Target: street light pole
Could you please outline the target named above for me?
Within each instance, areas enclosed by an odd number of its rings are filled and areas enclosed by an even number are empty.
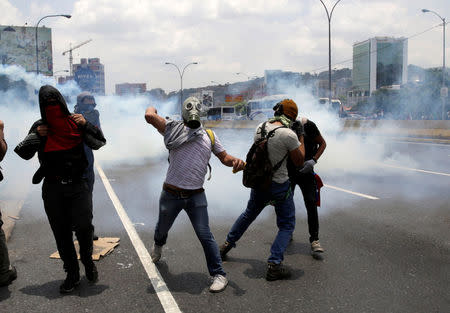
[[[429,12],[434,14],[442,20],[443,24],[443,56],[442,77],[442,88],[441,92],[442,102],[442,120],[446,119],[445,118],[445,107],[446,99],[447,95],[444,92],[446,86],[445,85],[445,73],[446,69],[445,64],[445,31],[446,23],[445,18],[441,17],[439,14],[434,11],[426,9],[422,9],[422,12],[425,13]]]
[[[331,20],[334,9],[336,6],[341,0],[338,0],[333,6],[331,10],[331,12],[329,12],[326,6],[322,0],[320,0],[320,1],[324,7],[327,14],[328,21],[329,39],[329,72],[328,70],[329,78],[328,90],[329,98],[329,102],[327,103],[331,104],[332,95],[331,80]]]
[[[39,74],[39,70],[38,47],[38,26],[41,21],[46,18],[51,17],[57,17],[61,16],[62,17],[71,18],[71,15],[60,14],[57,14],[53,15],[48,15],[41,18],[37,23],[35,29],[35,36],[36,54],[36,71],[37,75]]]
[[[193,62],[186,64],[181,72],[179,68],[176,64],[169,62],[165,62],[166,65],[173,65],[177,70],[179,74],[180,78],[180,117],[182,112],[183,94],[183,78],[186,68],[190,65],[195,64],[195,65],[199,63],[197,62]]]

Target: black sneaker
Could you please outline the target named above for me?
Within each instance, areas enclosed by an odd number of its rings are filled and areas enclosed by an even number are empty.
[[[281,264],[277,264],[269,262],[268,265],[266,275],[266,280],[271,281],[272,281],[289,278],[291,275],[290,271],[285,267]]]
[[[72,292],[75,288],[77,286],[80,284],[80,277],[79,273],[75,274],[68,274],[64,282],[63,283],[60,287],[60,293],[63,294],[67,294]]]
[[[13,265],[12,268],[9,270],[8,271],[6,278],[2,281],[0,283],[0,287],[7,286],[11,284],[17,277],[17,272],[15,267]]]
[[[92,265],[85,267],[85,271],[86,277],[90,284],[95,284],[98,280],[98,272],[96,267],[94,263],[92,263]]]
[[[225,241],[219,248],[221,257],[223,260],[226,256],[226,255],[233,247],[229,242]]]

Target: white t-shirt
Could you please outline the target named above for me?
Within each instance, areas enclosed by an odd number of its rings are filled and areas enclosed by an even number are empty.
[[[274,131],[273,136],[268,139],[268,150],[269,158],[271,162],[272,166],[274,166],[279,162],[291,151],[297,149],[300,145],[298,138],[294,131],[286,127],[282,127]],[[278,170],[275,171],[272,180],[278,183],[283,183],[287,181],[289,177],[288,178],[287,161],[288,156],[284,160]],[[255,141],[261,138],[261,130],[262,122],[256,129],[254,137],[254,141]],[[272,130],[282,125],[275,125],[271,123],[267,122],[266,125],[266,134]]]

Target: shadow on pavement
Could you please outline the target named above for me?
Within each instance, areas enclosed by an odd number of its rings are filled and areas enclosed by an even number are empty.
[[[184,273],[175,275],[169,272],[168,264],[164,261],[159,261],[156,265],[166,284],[168,288],[171,292],[186,292],[186,293],[198,295],[208,289],[212,282],[209,275],[201,273],[189,272]],[[245,290],[241,289],[236,283],[230,281],[227,288],[234,288],[234,295],[241,295],[245,294]],[[152,286],[148,288],[148,293],[154,294],[156,292]]]
[[[66,295],[59,294],[59,286],[64,282],[61,280],[44,283],[45,284],[40,285],[32,285],[21,288],[20,291],[28,295],[40,296],[45,297],[50,300],[57,299],[63,297],[71,296],[86,297],[94,296],[100,294],[104,291],[110,287],[106,285],[97,284],[95,285],[88,285],[86,281],[81,281],[80,285],[71,293]]]
[[[303,255],[311,255],[311,247],[309,243],[302,242],[298,242],[294,240],[290,242],[286,250],[285,254],[288,255],[300,254]]]
[[[190,294],[201,294],[204,289],[210,284],[209,276],[205,274],[201,273],[189,272],[184,273],[175,275],[170,273],[168,265],[165,261],[159,261],[156,265],[166,284],[170,291],[175,292],[186,292]],[[149,287],[148,290],[149,293],[155,293],[153,287]]]
[[[267,262],[259,260],[251,259],[245,259],[239,258],[227,257],[226,262],[233,263],[240,263],[249,264],[252,268],[248,268],[244,271],[244,275],[251,279],[265,279],[267,268]],[[304,275],[304,271],[300,269],[294,269],[287,265],[286,266],[291,272],[291,277],[287,280],[294,280],[298,279]]]

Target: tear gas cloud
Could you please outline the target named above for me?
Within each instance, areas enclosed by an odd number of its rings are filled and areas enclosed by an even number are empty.
[[[16,66],[10,66],[0,65],[0,76],[2,80],[2,88],[0,91],[0,119],[4,121],[5,127],[4,131],[6,140],[8,144],[8,151],[2,163],[5,180],[0,187],[3,193],[7,195],[7,199],[16,198],[23,199],[26,192],[31,181],[32,176],[37,167],[37,160],[35,159],[31,162],[25,162],[18,157],[13,151],[15,146],[26,136],[33,122],[40,118],[40,111],[37,105],[38,97],[37,92],[42,85],[47,84],[55,85],[52,78],[25,72],[23,68]],[[60,91],[64,94],[76,94],[80,92],[75,82],[64,86]]]
[[[316,123],[327,144],[326,150],[315,167],[315,171],[321,176],[325,184],[333,184],[337,183],[339,187],[358,192],[369,189],[370,182],[365,186],[361,186],[361,180],[354,184],[351,179],[352,175],[361,174],[374,179],[388,175],[415,175],[415,172],[401,171],[384,167],[380,164],[390,164],[413,168],[420,168],[416,161],[407,153],[391,152],[391,139],[380,136],[365,136],[357,132],[342,132],[342,122],[336,112],[329,111],[324,107],[319,105],[316,98],[309,87],[295,88],[279,83],[277,88],[281,94],[286,94],[296,102],[299,108],[299,117],[306,117]],[[211,181],[205,183],[211,215],[232,216],[237,217],[245,208],[249,195],[249,190],[241,185],[242,174],[233,175],[230,170],[222,165],[212,156],[213,174]],[[231,129],[227,130],[216,129],[227,151],[234,156],[244,159],[253,139],[254,130]],[[320,209],[321,215],[325,214],[336,208],[348,207],[349,202],[359,202],[361,198],[330,192],[324,187],[321,191],[324,205]],[[413,191],[407,186],[401,186],[398,191],[410,199],[412,193],[417,197],[423,197],[427,190]],[[303,199],[298,187],[295,192],[295,204],[303,208]],[[296,214],[306,215],[305,210],[299,209]],[[430,154],[435,151],[430,147]]]
[[[25,198],[25,186],[31,185],[31,178],[38,166],[37,156],[30,161],[21,160],[13,151],[15,146],[25,137],[33,123],[40,118],[40,112],[38,104],[38,92],[40,87],[46,84],[55,86],[64,96],[71,113],[76,103],[76,97],[81,91],[76,83],[72,81],[62,85],[57,85],[53,78],[26,72],[21,67],[0,65],[0,78],[2,82],[0,93],[0,118],[5,124],[5,138],[8,144],[8,151],[2,164],[5,180],[0,187],[3,194],[7,194],[9,198]],[[100,113],[101,125],[107,140],[107,145],[96,152],[96,159],[106,166],[115,166],[119,164],[141,164],[154,158],[158,160],[161,156],[167,156],[160,135],[144,121],[145,108],[150,105],[154,105],[163,116],[171,115],[175,108],[177,102],[176,98],[163,103],[155,101],[147,97],[138,97],[96,96],[97,108]]]
[[[161,116],[172,115],[178,107],[178,99],[174,98],[162,103],[144,96],[96,96],[97,109],[100,113],[100,120],[107,142],[106,146],[95,152],[96,159],[113,177],[122,169],[130,169],[120,175],[131,175],[134,179],[122,178],[130,184],[121,187],[126,189],[122,194],[129,194],[127,203],[143,212],[138,212],[139,217],[148,215],[148,202],[153,201],[156,205],[167,166],[167,151],[164,146],[162,136],[143,119],[146,106],[154,105]],[[309,87],[297,88],[282,85],[277,88],[293,99],[299,105],[299,116],[304,116],[315,122],[327,142],[327,149],[316,166],[316,170],[327,184],[327,177],[347,177],[357,173],[373,176],[384,175],[377,163],[393,162],[410,167],[416,167],[415,161],[404,154],[392,154],[387,149],[383,137],[372,138],[342,132],[342,125],[336,113],[330,112],[319,106]],[[36,91],[44,84],[55,85],[68,100],[69,108],[72,112],[79,89],[74,82],[57,87],[52,79],[25,72],[16,66],[4,67],[0,67],[0,75],[5,75],[12,81],[26,81],[27,89],[19,97],[17,90],[11,89],[0,91],[1,118],[5,123],[5,133],[9,146],[9,151],[2,165],[6,174],[13,172],[19,184],[15,186],[18,190],[25,184],[31,183],[31,178],[37,166],[35,157],[34,163],[21,160],[12,151],[16,144],[23,139],[32,123],[40,117]],[[249,196],[249,190],[241,185],[242,173],[232,174],[231,169],[223,165],[212,155],[212,180],[204,182],[212,215],[237,217],[245,207]],[[252,141],[254,129],[215,129],[229,154],[244,159]],[[322,214],[335,205],[334,201],[326,201],[325,208],[321,209]],[[144,191],[149,190],[143,197],[135,197],[136,186]],[[142,169],[142,173],[135,175],[132,170],[133,166]],[[298,188],[296,194],[296,203],[302,203]],[[346,181],[345,188],[353,188],[351,181]],[[297,210],[301,215],[303,210]],[[408,171],[401,174],[408,175]],[[359,186],[355,186],[356,192]]]
[[[126,97],[112,96],[96,96],[97,108],[100,113],[101,126],[107,140],[107,145],[105,146],[96,153],[96,158],[109,164],[131,163],[135,164],[144,162],[150,159],[158,159],[167,154],[160,135],[153,127],[149,127],[144,118],[145,109],[150,105],[154,106],[162,116],[172,115],[175,110],[177,101],[175,99],[166,103],[151,101],[148,97],[140,96],[130,96]]]

